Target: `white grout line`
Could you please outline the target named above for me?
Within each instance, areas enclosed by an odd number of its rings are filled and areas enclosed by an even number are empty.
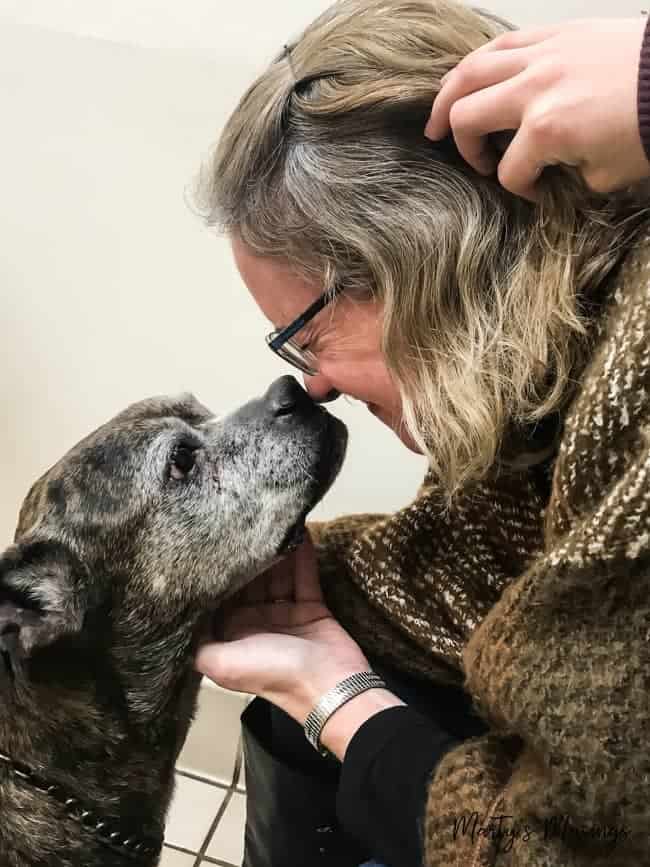
[[[224,815],[229,804],[237,790],[237,785],[243,764],[242,740],[240,736],[237,742],[234,770],[230,787],[205,838],[196,859],[203,857],[209,846],[216,832],[220,822]],[[200,867],[200,860],[196,860],[194,867]]]
[[[227,793],[223,801],[218,810],[214,820],[197,854],[193,867],[201,867],[201,863],[206,860],[205,854],[222,818],[225,814],[227,808],[233,796],[234,792],[231,788]]]
[[[206,863],[216,865],[219,867],[236,867],[238,866],[225,861],[219,860],[206,855],[198,863],[199,866]],[[166,848],[181,853],[197,857],[197,853],[179,846],[171,844],[165,844],[164,848]]]
[[[191,771],[182,770],[178,768],[175,769],[176,774],[202,783],[207,785],[227,791],[233,788],[232,783],[228,784],[218,782],[211,778],[206,777]]]
[[[237,742],[232,779],[229,786],[196,773],[175,768],[175,772],[180,775],[226,792],[225,796],[206,835],[198,852],[193,851],[176,845],[166,844],[167,848],[173,849],[182,853],[194,856],[195,860],[192,867],[199,867],[203,864],[212,864],[221,867],[237,867],[228,862],[213,858],[205,854],[232,798],[235,793],[245,794],[245,788],[239,784],[243,766],[243,756],[242,739],[240,734]],[[242,693],[233,693],[218,686],[204,676],[202,684],[221,692],[239,695],[247,699],[247,705],[255,696]]]
[[[235,761],[231,787],[236,791],[240,791],[240,779],[243,769],[243,752],[242,735],[240,734],[237,744],[236,749]]]

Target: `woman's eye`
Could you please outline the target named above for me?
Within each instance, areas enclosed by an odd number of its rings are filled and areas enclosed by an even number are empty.
[[[170,477],[175,480],[182,480],[188,476],[195,467],[197,450],[194,446],[180,445],[175,448],[171,458]]]

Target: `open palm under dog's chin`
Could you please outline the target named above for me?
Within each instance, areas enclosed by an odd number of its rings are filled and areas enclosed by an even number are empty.
[[[312,700],[324,675],[333,670],[349,673],[367,668],[367,660],[359,647],[322,604],[305,602],[290,604],[261,603],[239,607],[229,620],[222,640],[205,643],[199,650],[196,660],[196,668],[223,688],[263,696],[295,716],[294,708]]]

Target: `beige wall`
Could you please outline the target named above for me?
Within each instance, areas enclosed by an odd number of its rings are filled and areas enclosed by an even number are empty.
[[[0,500],[0,546],[10,540],[18,507],[31,482],[81,436],[132,401],[154,394],[190,390],[219,413],[260,391],[286,368],[263,345],[266,325],[245,294],[231,262],[227,244],[205,231],[184,200],[186,187],[236,99],[254,73],[296,31],[327,4],[318,0],[182,0],[0,0],[0,293],[3,327],[0,354],[2,493]],[[349,459],[339,482],[318,511],[321,516],[366,509],[391,510],[407,502],[423,472],[422,460],[406,452],[363,408],[339,401],[334,408],[352,429]],[[495,0],[490,8],[523,24],[589,14],[639,14],[639,3],[572,0],[521,2]]]

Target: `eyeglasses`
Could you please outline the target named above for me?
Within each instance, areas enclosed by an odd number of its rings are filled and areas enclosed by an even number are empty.
[[[324,293],[314,302],[303,313],[287,326],[281,329],[277,329],[266,336],[266,341],[271,350],[294,367],[307,374],[312,376],[317,374],[319,367],[318,360],[315,354],[306,347],[302,347],[292,338],[300,330],[340,293],[341,285],[335,285],[333,288]]]

